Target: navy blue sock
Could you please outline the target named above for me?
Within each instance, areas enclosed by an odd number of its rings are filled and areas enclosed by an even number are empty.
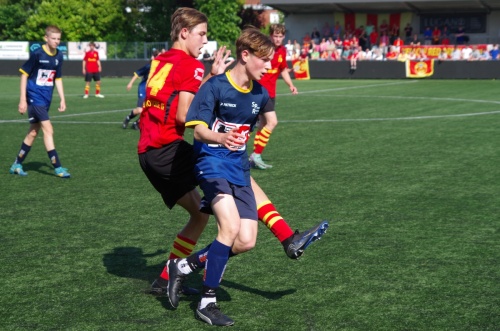
[[[57,153],[55,149],[47,152],[52,165],[56,168],[61,167],[61,164]]]
[[[218,288],[226,267],[228,260],[231,248],[230,246],[227,246],[221,243],[216,240],[215,239],[208,251],[207,258],[205,268],[204,287],[214,289]]]
[[[137,116],[138,115],[134,114],[134,110],[133,109],[127,117],[129,121],[130,120]]]
[[[208,251],[210,248],[212,244],[209,244],[209,245],[197,252],[187,257],[186,259],[189,265],[193,271],[197,269],[200,269],[205,267],[205,263]]]
[[[23,142],[20,150],[16,158],[15,163],[22,164],[23,160],[24,161],[28,154],[31,148],[32,147],[27,145]]]

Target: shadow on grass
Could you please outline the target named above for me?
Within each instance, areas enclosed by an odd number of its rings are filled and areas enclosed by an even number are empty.
[[[53,176],[54,174],[54,169],[52,165],[42,162],[25,162],[21,165],[23,165],[23,170],[29,173],[31,171],[37,172],[43,174]]]
[[[157,278],[165,265],[166,261],[159,264],[148,265],[148,258],[168,253],[164,250],[157,250],[155,253],[145,254],[141,248],[135,247],[115,247],[112,252],[104,254],[103,259],[103,264],[109,273],[119,277],[129,278],[142,280],[150,284]],[[297,291],[294,289],[279,291],[265,291],[247,286],[231,281],[223,280],[217,294],[218,301],[231,301],[230,294],[223,288],[226,287],[258,295],[270,300],[277,300],[286,295],[292,294]],[[197,271],[191,274],[185,281],[185,285],[194,288],[201,289],[202,285],[202,272]],[[200,298],[197,294],[192,296],[182,296],[180,301],[190,301],[190,307],[196,310]],[[156,297],[165,309],[169,310],[173,310],[169,302],[167,297]],[[149,293],[149,286],[143,290],[145,293]]]

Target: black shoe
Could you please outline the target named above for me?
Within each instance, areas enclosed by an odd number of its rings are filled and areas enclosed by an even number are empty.
[[[150,289],[149,289],[148,293],[159,297],[168,297],[168,284],[166,287],[162,287],[156,279],[152,284]],[[185,295],[197,295],[201,292],[199,290],[186,286],[183,285],[181,288],[181,293]]]
[[[168,296],[171,304],[173,308],[177,308],[179,304],[179,295],[182,291],[182,283],[187,275],[181,273],[177,266],[179,259],[174,259],[167,262],[167,271],[169,275]]]
[[[136,130],[140,130],[140,129],[137,122],[134,122],[131,127],[132,129]]]
[[[200,319],[211,325],[222,326],[229,326],[234,325],[234,321],[230,318],[222,313],[216,303],[209,303],[205,308],[201,309],[197,308],[197,314]]]
[[[130,119],[128,119],[128,115],[124,120],[122,126],[123,129],[126,129],[128,126]]]
[[[315,241],[320,239],[326,231],[329,225],[327,221],[325,220],[314,227],[301,233],[297,229],[292,238],[292,242],[284,247],[286,253],[289,258],[293,259],[297,259],[301,256],[306,248]]]

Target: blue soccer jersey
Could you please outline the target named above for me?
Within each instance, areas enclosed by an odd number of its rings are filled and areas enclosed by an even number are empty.
[[[44,45],[31,53],[29,59],[24,63],[20,69],[21,73],[28,76],[27,87],[27,101],[28,105],[43,106],[49,108],[52,100],[53,90],[55,85],[54,83],[56,79],[60,79],[62,75],[63,54],[58,49],[55,55],[52,55],[46,52]]]
[[[146,85],[151,66],[151,63],[148,63],[133,73],[138,77],[141,77],[141,82],[139,83],[138,90],[138,97],[139,99],[144,100],[144,99],[146,95]]]
[[[245,134],[245,144],[257,120],[260,111],[264,109],[270,98],[267,90],[254,80],[249,89],[245,90],[235,84],[231,79],[229,72],[225,74],[213,77],[203,84],[191,103],[186,120],[186,127],[193,127],[199,124],[205,125],[213,131],[220,132],[227,132],[237,127],[240,132]],[[223,178],[233,184],[243,186],[250,186],[250,166],[246,149],[246,145],[242,145],[237,151],[231,151],[222,145],[214,144],[206,144],[194,139],[194,148],[197,158],[195,170],[198,181],[208,178]]]

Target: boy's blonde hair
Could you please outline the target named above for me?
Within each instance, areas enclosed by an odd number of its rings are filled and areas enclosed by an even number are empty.
[[[270,35],[274,35],[272,34],[276,33],[285,35],[286,33],[286,29],[284,24],[272,24],[269,29],[269,30]]]
[[[178,40],[180,32],[183,28],[187,28],[190,31],[195,27],[200,24],[204,23],[208,23],[208,19],[206,15],[195,9],[186,7],[180,7],[172,14],[171,19],[171,29],[170,36],[172,43]]]
[[[258,57],[265,57],[269,55],[274,51],[275,47],[273,43],[270,38],[254,27],[250,27],[244,29],[238,38],[236,42],[236,47],[237,57],[240,58],[243,51],[247,50]]]
[[[56,26],[54,25],[50,25],[46,27],[45,31],[45,35],[48,36],[53,33],[57,33],[61,34],[61,30]]]

